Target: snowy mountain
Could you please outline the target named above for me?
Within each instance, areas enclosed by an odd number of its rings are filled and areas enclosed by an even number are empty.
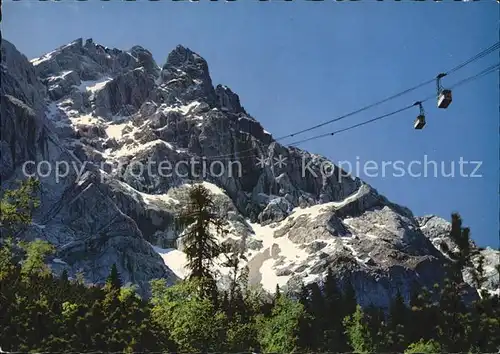
[[[43,238],[57,246],[57,254],[50,264],[56,273],[66,268],[71,276],[81,271],[89,283],[102,283],[115,262],[125,281],[136,284],[146,293],[149,280],[162,277],[172,282],[185,276],[182,231],[173,222],[192,182],[201,180],[214,194],[221,213],[229,222],[231,232],[219,241],[245,253],[250,271],[250,282],[273,292],[276,284],[293,289],[301,281],[309,282],[321,279],[329,265],[333,268],[341,286],[346,279],[352,279],[360,303],[385,306],[398,289],[408,298],[413,285],[429,286],[442,281],[445,258],[434,240],[446,237],[448,223],[435,217],[415,218],[409,209],[392,203],[363,181],[350,177],[323,157],[279,144],[243,107],[238,96],[225,86],[212,84],[206,60],[187,48],[177,45],[161,68],[157,65],[150,52],[138,46],[126,51],[104,47],[89,40],[79,39],[29,62],[10,42],[2,40],[1,117],[2,124],[0,174],[5,188],[27,173],[36,173],[42,182],[41,206],[35,215],[33,225],[21,236],[26,239]],[[498,263],[498,251],[486,250],[489,268]],[[490,271],[489,289],[498,289],[498,277]],[[222,284],[227,270],[219,268]],[[333,167],[327,175],[324,166]]]

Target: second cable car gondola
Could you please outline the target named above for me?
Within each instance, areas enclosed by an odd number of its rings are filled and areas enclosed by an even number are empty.
[[[420,130],[421,129],[425,126],[426,122],[425,120],[425,116],[423,115],[419,115],[415,121],[414,124],[414,129]]]
[[[417,117],[414,123],[414,129],[420,130],[421,129],[426,125],[425,114],[423,107],[421,103],[422,102],[417,102],[413,105],[418,105],[420,109],[420,113]]]
[[[445,109],[451,104],[452,100],[452,94],[451,90],[447,89],[443,89],[441,85],[440,80],[442,77],[446,76],[446,74],[442,73],[436,77],[437,93],[437,104],[438,108],[442,108]]]

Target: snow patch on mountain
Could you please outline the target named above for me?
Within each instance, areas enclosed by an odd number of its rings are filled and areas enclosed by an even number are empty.
[[[118,141],[122,139],[124,133],[123,132],[126,127],[130,127],[131,123],[129,122],[125,122],[127,123],[111,123],[105,127],[106,135],[110,138],[114,139]]]
[[[301,275],[305,283],[316,281],[326,274],[326,270],[310,276],[311,269],[321,260],[322,255],[316,255],[307,250],[307,246],[312,246],[316,241],[309,242],[305,244],[293,242],[289,237],[289,231],[285,230],[289,224],[300,217],[313,220],[321,215],[331,213],[332,209],[341,207],[354,200],[363,194],[363,189],[339,202],[334,202],[303,208],[294,208],[290,215],[280,222],[264,225],[246,220],[247,224],[250,228],[253,241],[261,243],[261,247],[258,251],[245,249],[245,255],[248,261],[241,261],[240,267],[249,266],[249,281],[251,285],[261,285],[265,290],[273,292],[277,284],[281,287],[285,287],[295,273]],[[350,237],[337,238],[322,240],[322,253],[326,254],[343,249],[351,254],[360,264],[364,264],[368,260],[357,257],[358,252],[349,243]],[[213,192],[219,194],[225,194],[222,189],[204,181],[203,185]],[[228,239],[237,239],[242,237],[231,233],[218,239],[219,244]],[[229,270],[216,265],[214,270],[221,275],[227,274]],[[176,266],[169,261],[166,265],[170,268]],[[224,260],[223,256],[218,263]]]
[[[40,57],[31,59],[30,61],[34,67],[42,63],[51,59],[52,59],[53,54],[56,53],[56,50],[47,53]]]
[[[187,258],[185,253],[178,250],[174,248],[165,249],[155,246],[151,246],[160,256],[163,260],[166,266],[170,268],[178,278],[185,279],[189,275],[189,271],[186,266],[187,262]]]
[[[143,151],[148,151],[152,147],[159,145],[161,145],[173,150],[173,146],[169,143],[162,140],[157,139],[146,143],[140,143],[136,141],[132,142],[131,144],[127,144],[123,146],[118,150],[109,152],[110,156],[116,157],[120,157],[133,156]]]
[[[57,81],[63,79],[68,75],[74,72],[72,71],[74,70],[63,70],[57,75],[53,75],[48,77],[47,79],[49,84],[50,84],[55,81]]]
[[[206,181],[202,181],[204,182],[201,182],[201,185],[212,193],[216,195],[227,195],[227,193],[222,189],[216,185],[212,183]]]
[[[119,185],[130,193],[136,200],[144,202],[148,206],[155,206],[164,208],[170,204],[179,204],[180,202],[179,200],[171,196],[171,191],[163,194],[148,194],[137,190],[132,187],[128,184],[121,181],[117,181]]]
[[[97,91],[102,89],[109,82],[114,78],[108,77],[102,77],[101,79],[95,80],[85,81],[81,81],[81,84],[77,86],[77,89],[82,92],[84,92],[88,91],[92,93],[94,93]]]

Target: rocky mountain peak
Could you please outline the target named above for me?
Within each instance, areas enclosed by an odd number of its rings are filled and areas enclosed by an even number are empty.
[[[224,85],[216,85],[215,91],[217,96],[218,103],[218,107],[225,111],[231,112],[237,114],[242,113],[246,115],[248,114],[242,106],[241,107],[239,96],[233,92],[230,88]]]
[[[292,288],[301,281],[309,282],[321,279],[329,265],[333,267],[340,284],[351,278],[362,304],[387,305],[397,289],[407,298],[414,282],[428,287],[442,280],[445,257],[434,242],[447,226],[435,218],[416,219],[409,209],[393,203],[358,178],[353,178],[323,157],[279,144],[257,121],[246,113],[237,94],[223,84],[213,87],[206,60],[188,48],[177,46],[168,56],[161,70],[148,50],[136,45],[128,51],[108,48],[88,40],[78,39],[30,62],[9,43],[2,40],[2,125],[0,170],[3,186],[22,176],[21,167],[24,161],[47,161],[53,166],[66,162],[70,172],[60,180],[53,174],[42,178],[41,207],[34,215],[34,224],[21,236],[27,239],[42,238],[54,243],[58,251],[52,266],[56,272],[66,269],[70,275],[83,271],[89,283],[102,283],[112,263],[116,264],[125,281],[136,283],[147,293],[148,281],[155,277],[165,277],[171,281],[183,276],[182,230],[174,223],[179,209],[186,201],[187,191],[194,181],[201,182],[214,193],[219,211],[230,224],[230,233],[220,239],[221,243],[236,245],[247,255],[251,282],[273,292],[276,284]],[[169,162],[172,170],[160,172],[158,166]]]
[[[152,53],[140,46],[135,46],[130,49],[130,54],[137,59],[138,65],[142,67],[151,75],[156,78],[159,77],[161,71],[154,59]]]
[[[1,39],[1,53],[2,59],[0,64],[1,70],[1,85],[0,89],[3,95],[10,95],[24,102],[33,107],[40,108],[40,104],[43,104],[43,99],[46,93],[46,87],[40,81],[35,70],[26,57],[17,50],[15,46],[6,40]]]
[[[204,101],[212,107],[216,104],[216,95],[212,83],[207,62],[199,55],[189,49],[179,45],[168,55],[166,63],[163,66],[161,73],[161,87],[163,91],[161,95],[163,102],[173,104],[177,99],[185,104],[194,101]]]
[[[172,67],[174,68],[178,68],[186,66],[186,64],[197,65],[202,69],[208,69],[208,65],[206,61],[199,55],[191,50],[179,44],[170,52],[165,63],[164,68]]]

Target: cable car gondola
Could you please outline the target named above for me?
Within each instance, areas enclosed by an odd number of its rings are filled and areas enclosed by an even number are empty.
[[[425,113],[421,102],[417,102],[413,105],[418,105],[420,109],[420,113],[417,117],[414,123],[414,129],[421,130],[426,124],[425,117]]]
[[[447,89],[443,89],[441,85],[440,80],[442,77],[446,76],[446,74],[442,73],[436,77],[437,93],[437,104],[438,108],[442,108],[445,109],[451,104],[452,100],[452,94],[451,90]]]

